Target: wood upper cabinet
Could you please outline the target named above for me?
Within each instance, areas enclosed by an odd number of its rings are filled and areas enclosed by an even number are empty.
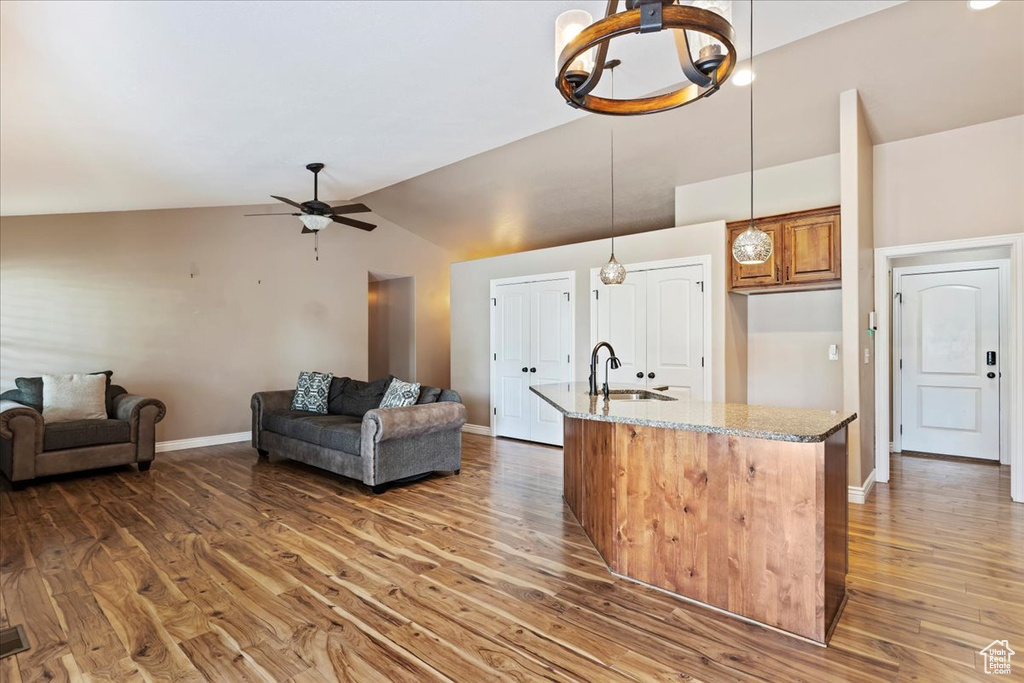
[[[756,287],[762,287],[778,285],[782,285],[782,261],[783,226],[782,222],[764,222],[757,220],[757,226],[772,237],[774,246],[771,258],[763,264],[744,265],[737,262],[732,257],[732,246],[735,238],[749,227],[749,221],[742,221],[735,223],[730,223],[728,229],[728,255],[731,265],[731,274],[730,278],[731,288]]]
[[[728,239],[731,289],[746,293],[785,291],[789,289],[822,289],[840,286],[841,272],[840,243],[840,221],[839,206],[755,219],[756,226],[773,236],[774,248],[772,257],[765,264],[749,265],[738,264],[731,256],[732,243],[736,237],[748,227],[750,221],[737,221],[728,225]]]

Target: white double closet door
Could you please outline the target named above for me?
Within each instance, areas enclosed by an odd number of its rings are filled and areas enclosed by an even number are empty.
[[[492,283],[492,353],[493,373],[492,396],[495,435],[562,446],[563,434],[561,414],[531,391],[531,385],[572,381],[572,310],[570,277],[506,284]]]
[[[668,393],[677,398],[708,400],[705,383],[704,324],[705,320],[704,265],[697,264],[671,267],[653,267],[647,270],[629,270],[625,283],[618,285],[603,285],[595,275],[592,279],[592,342],[609,341],[623,365],[609,372],[609,382],[637,385],[649,388],[668,387]],[[598,382],[599,386],[605,380],[604,353],[602,351]]]

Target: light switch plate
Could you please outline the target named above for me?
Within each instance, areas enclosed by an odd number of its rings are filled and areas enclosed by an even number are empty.
[[[828,359],[831,361],[837,361],[839,358],[839,350],[837,344],[830,344],[828,351]]]

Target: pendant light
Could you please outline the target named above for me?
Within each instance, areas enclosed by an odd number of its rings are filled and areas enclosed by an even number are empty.
[[[733,243],[732,252],[735,261],[744,265],[764,264],[773,254],[773,241],[770,235],[756,227],[754,216],[754,133],[753,104],[753,85],[751,81],[750,88],[750,225],[744,232],[737,236]],[[753,0],[751,0],[750,23],[750,70],[753,75]]]
[[[600,270],[599,277],[604,285],[618,285],[624,283],[627,273],[625,267],[616,260],[614,253],[615,217],[614,196],[615,192],[614,179],[614,124],[610,129],[610,170],[611,192],[611,219],[612,231],[610,260]],[[603,67],[611,72],[611,95],[614,100],[614,70],[621,62],[617,60],[611,60]]]

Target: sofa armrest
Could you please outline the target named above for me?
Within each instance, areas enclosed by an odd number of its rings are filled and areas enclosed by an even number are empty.
[[[395,408],[375,409],[368,411],[363,418],[361,435],[363,452],[371,452],[373,445],[384,441],[411,436],[429,434],[440,431],[461,429],[467,419],[467,410],[463,404],[451,402],[436,403]]]
[[[42,447],[44,431],[44,421],[42,415],[35,409],[12,400],[0,400],[0,437],[7,439],[24,438],[31,436],[34,442],[34,453],[42,452]]]
[[[129,422],[131,439],[132,443],[138,443],[139,437],[140,422],[143,417],[143,410],[148,407],[156,408],[144,414],[153,416],[152,426],[161,421],[166,416],[166,408],[164,403],[156,399],[129,394],[122,394],[114,398],[114,408],[116,419]]]
[[[35,475],[36,458],[42,452],[45,426],[41,413],[33,408],[11,400],[0,400],[0,436],[5,442],[0,453],[0,468],[11,482],[18,482],[33,479]]]
[[[252,421],[252,444],[253,448],[259,448],[259,433],[262,428],[262,419],[264,412],[272,410],[289,410],[296,390],[290,389],[254,393],[251,399]]]

